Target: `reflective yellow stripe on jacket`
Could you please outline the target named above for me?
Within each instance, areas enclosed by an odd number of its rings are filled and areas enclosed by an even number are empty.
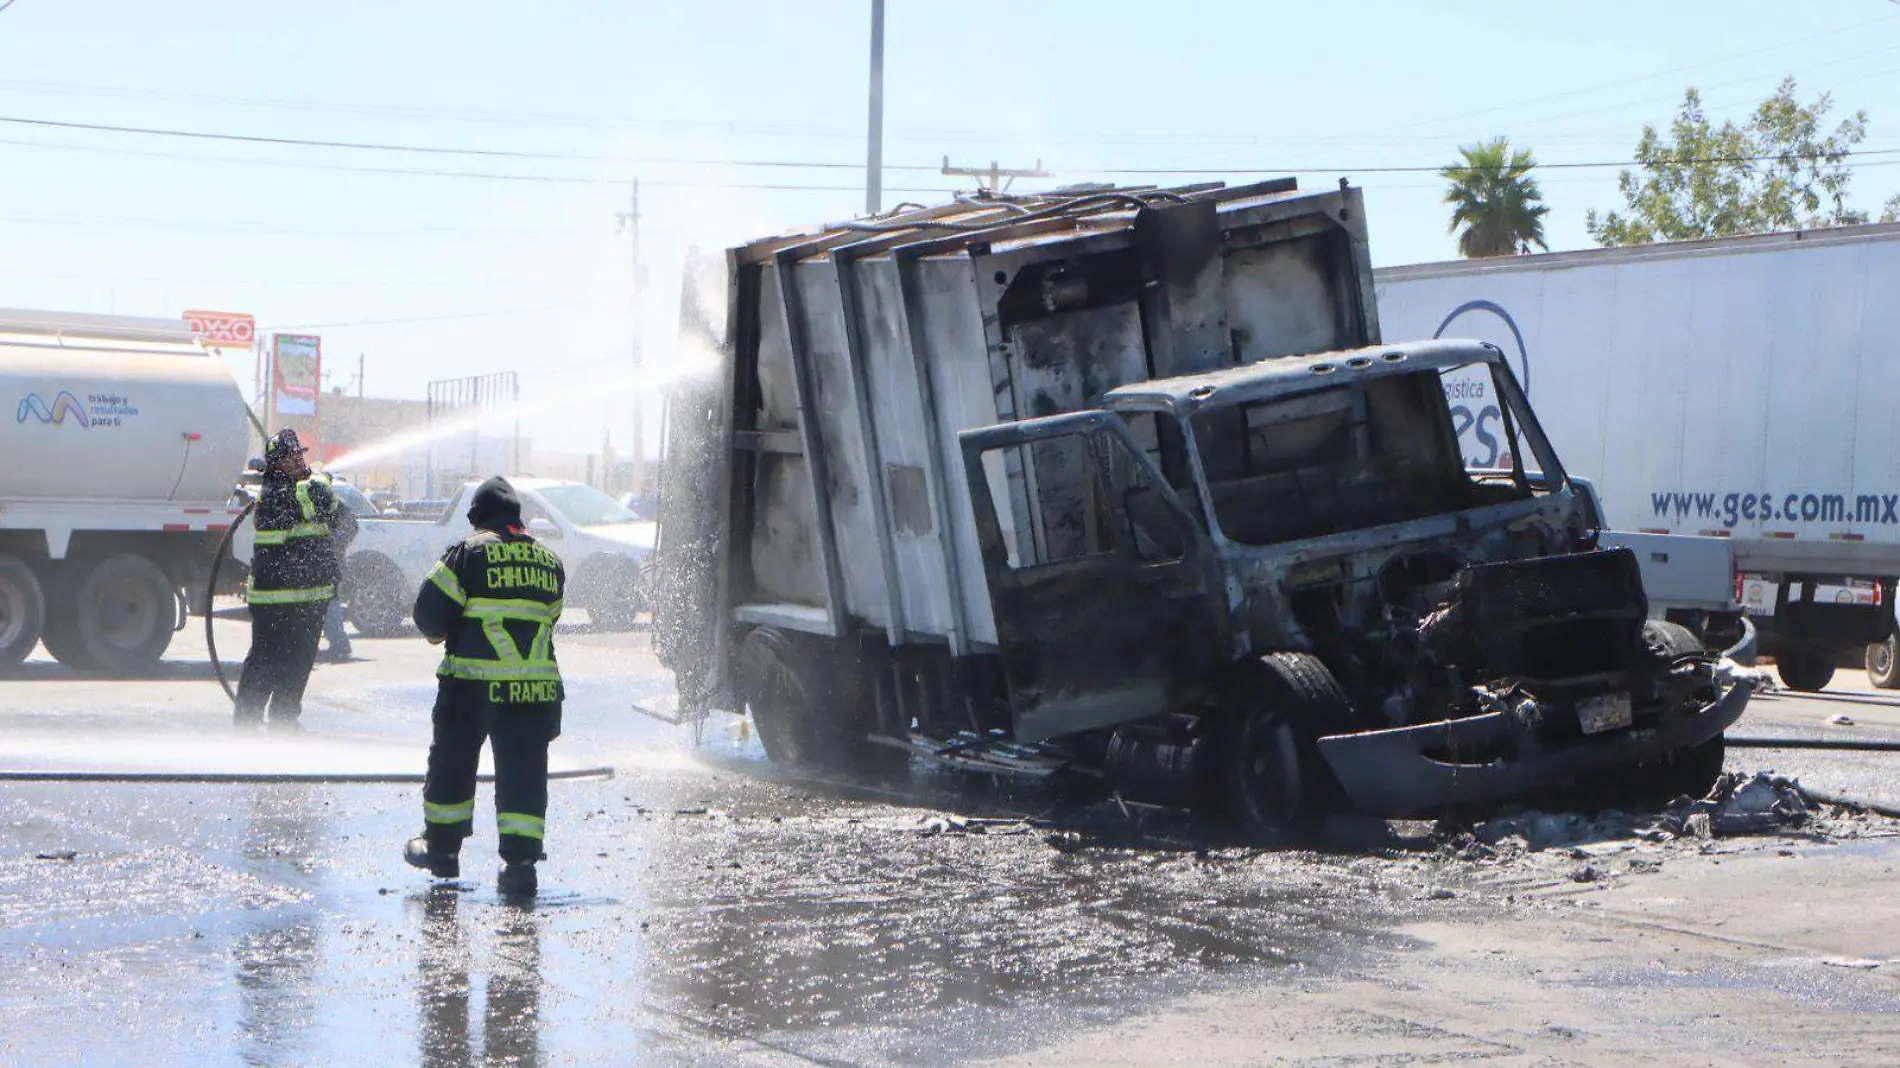
[[[503,662],[492,660],[452,656],[444,656],[437,675],[477,681],[560,681],[558,665],[552,661],[541,663],[531,663],[524,660],[517,662]]]
[[[276,546],[285,544],[292,539],[305,537],[328,536],[331,532],[329,525],[315,522],[301,522],[285,530],[256,530],[255,544],[262,546]]]
[[[456,574],[445,562],[438,561],[427,576],[427,580],[432,583],[443,593],[459,605],[466,605],[468,599]]]
[[[267,590],[258,590],[253,586],[247,584],[247,601],[253,605],[294,604],[327,601],[335,598],[335,585],[328,585],[312,588]]]
[[[310,487],[313,481],[319,481],[327,487],[334,481],[327,473],[317,473],[295,483],[294,492],[303,518],[308,521],[316,519],[316,505],[310,494]]]
[[[551,631],[561,612],[561,602],[546,603],[523,599],[469,597],[464,602],[464,616],[480,621],[484,633],[495,652],[494,660],[451,655],[445,656],[438,671],[439,675],[470,680],[498,682],[527,681],[560,681],[559,669],[551,651]],[[536,634],[525,656],[504,626],[510,622],[536,623]]]

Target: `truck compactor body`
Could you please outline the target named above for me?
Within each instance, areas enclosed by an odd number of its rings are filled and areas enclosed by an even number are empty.
[[[1279,182],[972,197],[754,242],[730,251],[723,271],[689,271],[686,325],[718,366],[671,396],[655,595],[658,649],[676,675],[682,715],[749,710],[773,759],[863,765],[927,757],[987,772],[1071,776],[1132,801],[1217,811],[1256,833],[1284,832],[1331,808],[1394,817],[1596,787],[1699,792],[1720,772],[1723,730],[1740,715],[1747,695],[1682,627],[1650,620],[1635,557],[1602,548],[1499,347],[1478,341],[1381,342],[1360,192],[1345,185],[1314,193]],[[1482,387],[1500,400],[1508,458],[1472,471],[1450,397]]]

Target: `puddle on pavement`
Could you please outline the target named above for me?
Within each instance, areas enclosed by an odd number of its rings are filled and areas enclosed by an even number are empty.
[[[717,764],[687,773],[661,769],[614,781],[558,784],[542,895],[533,908],[516,908],[495,892],[489,788],[457,888],[433,888],[397,856],[419,817],[414,787],[152,786],[16,787],[6,814],[36,832],[23,848],[56,848],[86,827],[111,828],[124,854],[198,857],[206,877],[112,929],[62,941],[59,968],[26,985],[45,1010],[97,1011],[92,971],[121,969],[126,952],[194,962],[176,981],[151,977],[143,997],[180,1015],[150,1025],[173,1035],[151,1049],[114,1044],[126,1063],[198,1060],[206,1020],[230,1017],[255,1032],[248,1056],[294,1060],[297,1049],[320,1048],[329,1061],[395,1047],[421,1050],[425,1063],[478,1063],[491,1025],[500,1044],[600,1053],[646,1047],[662,1036],[773,1036],[816,1047],[875,1032],[878,1062],[946,1060],[950,1031],[992,1043],[1007,1038],[971,1024],[992,1009],[1069,1013],[1141,1001],[1189,983],[1327,964],[1373,942],[1418,908],[1385,859],[1224,848],[1133,848],[1051,840],[1049,829],[1006,820],[1049,800],[972,791],[963,776],[916,777],[907,804],[889,801],[890,784],[800,784]],[[31,881],[16,884],[26,928],[0,943],[0,965],[37,941],[32,915],[47,904]],[[1001,814],[978,831],[930,821],[944,811]],[[295,897],[219,892],[219,871],[238,883],[286,888]],[[272,1012],[302,1022],[304,1040],[269,1022]],[[110,910],[111,886],[88,901]],[[0,983],[0,1003],[24,992]]]

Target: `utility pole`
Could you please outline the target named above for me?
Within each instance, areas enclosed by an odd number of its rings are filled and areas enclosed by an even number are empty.
[[[631,353],[637,384],[643,368],[642,332],[644,313],[644,273],[641,259],[640,230],[639,183],[636,178],[632,183],[628,211],[616,215],[622,233],[630,237],[632,325]],[[634,493],[642,492],[644,484],[644,407],[646,400],[643,390],[637,386],[632,392],[632,429],[631,470]],[[602,482],[607,484],[612,476],[604,472]]]
[[[365,360],[365,355],[359,351],[359,359],[357,375],[357,379],[358,397],[359,401],[364,399],[365,391],[364,382]]]
[[[872,8],[868,135],[868,150],[866,184],[866,213],[874,216],[881,210],[882,176],[884,31],[884,0],[871,0]]]
[[[1034,167],[1026,169],[1002,169],[994,159],[987,169],[979,168],[953,167],[948,158],[945,154],[940,172],[946,176],[987,178],[989,183],[985,188],[995,192],[1001,192],[1003,179],[1030,178],[1051,178],[1051,173],[1042,169],[1042,161],[1038,158]]]

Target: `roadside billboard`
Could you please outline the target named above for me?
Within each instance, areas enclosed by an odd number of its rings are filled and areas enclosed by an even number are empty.
[[[249,314],[213,311],[191,310],[184,313],[184,317],[190,324],[195,335],[208,348],[250,349],[256,340],[256,326],[254,317]]]
[[[317,336],[274,334],[272,348],[272,381],[273,411],[280,416],[316,416],[320,377],[320,340]]]

